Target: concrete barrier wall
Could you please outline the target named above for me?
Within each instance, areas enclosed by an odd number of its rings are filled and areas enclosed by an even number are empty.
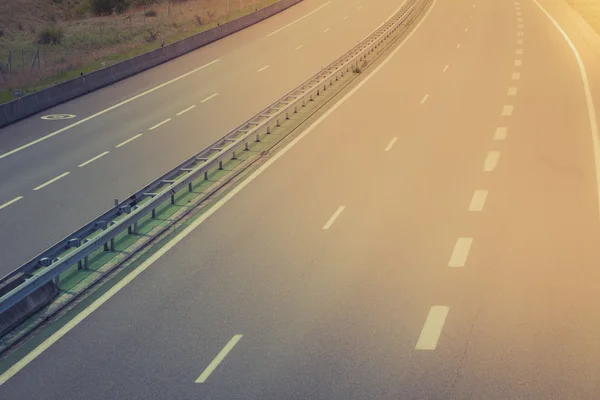
[[[175,58],[227,36],[261,21],[286,9],[303,0],[281,0],[276,3],[250,14],[216,27],[130,59],[34,93],[4,104],[0,105],[0,128],[37,113],[121,80]]]
[[[0,338],[9,332],[37,311],[51,302],[59,293],[58,287],[51,281],[46,284],[5,312],[0,315]],[[13,289],[14,285],[8,285],[0,289],[0,296]],[[13,283],[17,284],[23,281],[23,278],[19,278]]]

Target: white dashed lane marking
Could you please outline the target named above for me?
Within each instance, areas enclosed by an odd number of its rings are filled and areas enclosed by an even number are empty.
[[[95,161],[108,154],[109,154],[109,151],[106,151],[94,157],[83,163],[77,166],[80,168],[85,166]]]
[[[472,197],[471,202],[469,206],[469,211],[482,211],[484,207],[488,192],[487,190],[475,190]]]
[[[507,135],[507,127],[498,127],[495,132],[494,135],[494,140],[505,140]]]
[[[117,148],[121,147],[138,138],[142,136],[143,134],[139,133],[141,134],[138,134],[129,139],[128,139],[121,143],[115,146]]]
[[[1,205],[0,206],[0,210],[1,210],[13,204],[22,199],[23,199],[23,196],[19,196]]]
[[[446,306],[432,306],[430,309],[415,348],[417,350],[435,350],[437,345],[450,308]]]
[[[33,189],[35,191],[39,190],[53,183],[66,176],[70,174],[70,172],[66,172],[38,186]]]
[[[464,267],[472,244],[473,240],[472,238],[458,238],[456,242],[450,259],[448,265],[450,267]]]
[[[498,151],[489,151],[484,162],[484,171],[486,172],[490,172],[494,170],[498,164],[498,163],[500,156],[500,152]]]

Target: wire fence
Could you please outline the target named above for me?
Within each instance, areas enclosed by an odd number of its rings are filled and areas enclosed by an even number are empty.
[[[12,90],[16,87],[34,85],[58,74],[86,67],[91,70],[111,65],[123,59],[118,56],[127,53],[142,48],[149,50],[162,44],[164,40],[177,39],[200,30],[209,23],[225,18],[233,18],[276,2],[276,0],[184,0],[178,1],[171,0],[122,14],[81,20],[75,23],[63,24],[58,23],[54,29],[54,34],[46,44],[36,39],[16,45],[0,43],[0,90]]]

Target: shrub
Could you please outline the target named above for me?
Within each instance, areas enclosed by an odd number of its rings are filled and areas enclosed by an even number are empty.
[[[146,10],[145,12],[145,16],[148,17],[155,17],[157,16],[157,12],[153,9],[149,9],[151,10]]]
[[[52,26],[50,27],[46,27],[41,30],[37,35],[38,41],[41,44],[59,44],[63,38],[64,34],[63,30],[59,27]]]
[[[82,1],[76,5],[73,9],[73,12],[77,18],[84,18],[91,10],[91,5],[89,1]]]
[[[152,42],[156,40],[158,36],[159,33],[158,30],[156,30],[148,29],[144,38],[147,42]]]
[[[128,9],[131,4],[130,0],[90,0],[90,7],[92,12],[96,15],[110,15],[115,11],[118,13],[122,13]]]

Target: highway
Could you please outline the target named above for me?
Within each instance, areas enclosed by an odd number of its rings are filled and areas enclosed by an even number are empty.
[[[266,162],[220,202],[129,275],[52,326],[37,343],[28,344],[1,364],[0,393],[2,399],[38,398],[43,399],[440,399],[558,399],[595,400],[600,398],[600,314],[597,307],[600,276],[599,149],[593,99],[600,99],[600,38],[583,28],[566,4],[557,0],[435,0],[419,24],[378,66],[366,70],[361,81],[293,141]]]
[[[365,2],[357,0],[305,0],[274,17],[182,57],[106,88],[66,103],[0,130],[0,178],[2,185],[0,196],[0,275],[5,275],[111,207],[115,199],[124,199],[224,135],[303,82],[354,46],[396,11],[401,4],[400,0]],[[45,121],[41,115],[74,114],[75,119]]]

